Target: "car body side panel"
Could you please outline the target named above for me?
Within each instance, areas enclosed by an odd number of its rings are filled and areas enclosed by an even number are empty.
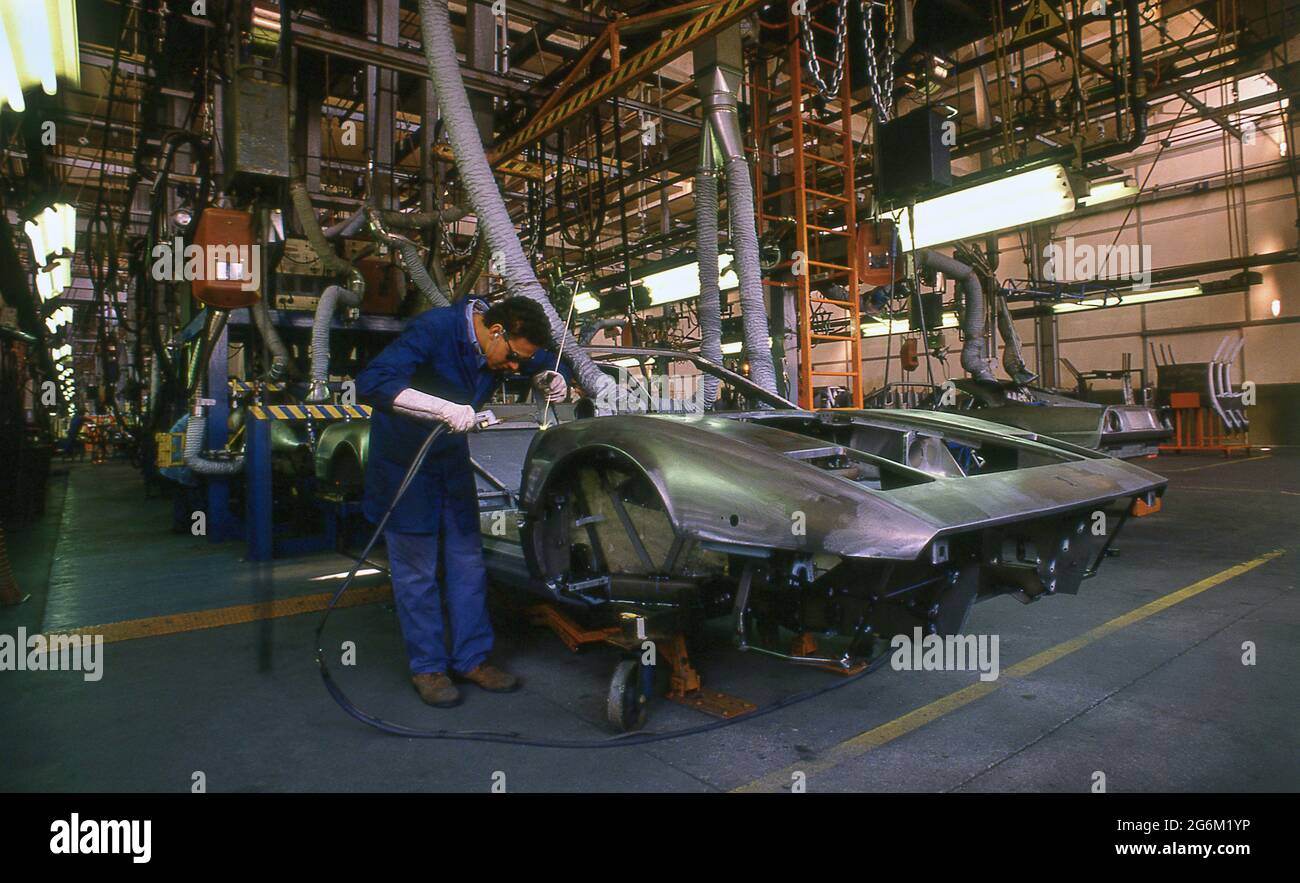
[[[641,468],[657,488],[676,530],[690,538],[765,548],[817,551],[857,558],[916,559],[936,536],[1092,506],[1163,489],[1164,480],[1135,466],[1098,455],[1084,456],[996,433],[981,421],[935,414],[886,411],[888,421],[951,431],[1053,452],[1059,462],[986,475],[951,478],[926,477],[889,490],[874,489],[824,471],[791,456],[822,441],[749,421],[718,417],[622,416],[575,422],[541,433],[533,444],[522,489],[522,506],[527,512],[538,509],[551,470],[571,457],[594,456],[599,450],[616,451]],[[847,419],[871,420],[873,412],[858,412]],[[791,526],[800,520],[806,532],[799,536]]]

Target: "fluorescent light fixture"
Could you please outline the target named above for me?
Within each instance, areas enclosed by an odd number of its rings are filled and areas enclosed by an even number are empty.
[[[1102,182],[1096,182],[1091,186],[1090,193],[1086,196],[1080,197],[1078,201],[1080,205],[1091,206],[1131,197],[1138,193],[1139,189],[1125,178]]]
[[[76,212],[73,206],[63,203],[58,203],[44,209],[34,218],[25,223],[24,229],[32,245],[33,253],[39,266],[45,267],[50,257],[75,252],[76,238]]]
[[[47,95],[56,95],[57,79],[63,77],[75,85],[80,84],[80,72],[75,0],[5,0],[0,6],[0,108],[7,102],[16,113],[25,111],[22,90],[39,85]]]
[[[627,358],[613,361],[612,364],[617,367],[622,368],[638,367],[641,363],[639,359],[633,358]]]
[[[913,328],[908,320],[875,320],[861,324],[861,332],[863,337],[876,337],[891,334],[900,334],[912,331],[921,331],[920,327]],[[959,327],[959,320],[956,312],[943,312],[941,316],[941,323],[937,326],[926,329],[930,331],[940,329]]]
[[[1065,168],[1059,164],[1052,164],[940,195],[917,204],[914,211],[916,240],[915,247],[922,248],[966,239],[1071,213],[1078,207]],[[900,209],[891,213],[904,251],[913,249],[907,209]]]
[[[1130,306],[1144,303],[1198,296],[1203,293],[1202,286],[1198,283],[1191,285],[1183,285],[1171,288],[1142,291],[1117,292],[1106,298],[1091,298],[1075,302],[1059,303],[1052,306],[1053,312],[1060,313],[1086,311],[1106,307]]]
[[[63,306],[54,311],[45,321],[47,328],[52,335],[60,326],[70,321],[73,316],[72,308],[67,306]]]
[[[60,293],[71,285],[71,257],[64,257],[55,261],[49,273],[53,278],[54,290]]]
[[[700,292],[698,262],[691,263],[654,273],[639,279],[640,283],[646,287],[650,295],[650,305],[655,306],[698,297]],[[724,291],[739,287],[738,276],[732,268],[733,259],[728,255],[720,257],[719,288]]]
[[[581,314],[593,311],[599,308],[600,302],[593,295],[586,291],[579,291],[574,296],[573,303],[574,309],[577,313]]]
[[[735,355],[741,353],[744,347],[743,340],[729,342],[723,343],[721,347],[721,352],[725,355]],[[772,338],[769,336],[767,339],[769,349],[772,344]]]

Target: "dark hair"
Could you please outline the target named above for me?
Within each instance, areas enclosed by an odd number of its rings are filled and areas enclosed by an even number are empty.
[[[510,338],[523,338],[542,349],[553,349],[555,345],[551,334],[550,325],[544,310],[540,305],[527,297],[518,296],[507,298],[492,304],[484,314],[484,321],[489,326],[500,324]]]

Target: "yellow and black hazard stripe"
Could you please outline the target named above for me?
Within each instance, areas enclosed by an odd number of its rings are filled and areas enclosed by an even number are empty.
[[[281,391],[285,388],[283,383],[273,383],[253,382],[237,379],[232,379],[228,381],[231,392],[236,393],[264,391],[275,392]]]
[[[663,65],[717,29],[724,27],[746,14],[764,0],[727,0],[702,13],[672,32],[668,37],[643,51],[604,76],[585,87],[546,113],[528,124],[514,136],[506,140],[495,152],[498,160],[495,164],[500,168],[522,148],[542,137],[595,102],[617,91],[629,82]]]
[[[497,171],[502,173],[535,180],[541,180],[543,176],[541,165],[520,159],[511,159],[501,162],[497,167]],[[434,147],[435,154],[441,159],[448,162],[455,162],[454,150],[448,144],[440,143]]]
[[[370,418],[372,410],[370,406],[362,405],[310,405],[271,405],[250,407],[250,414],[256,419],[292,420],[321,419]]]

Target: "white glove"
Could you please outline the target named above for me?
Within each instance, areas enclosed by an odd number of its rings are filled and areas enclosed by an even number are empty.
[[[549,403],[562,402],[568,395],[568,386],[562,375],[558,371],[547,370],[535,374],[532,379],[533,386]]]
[[[393,410],[406,416],[425,421],[435,420],[445,422],[453,432],[467,432],[475,427],[475,411],[471,406],[458,404],[409,388],[399,393],[394,399]]]

